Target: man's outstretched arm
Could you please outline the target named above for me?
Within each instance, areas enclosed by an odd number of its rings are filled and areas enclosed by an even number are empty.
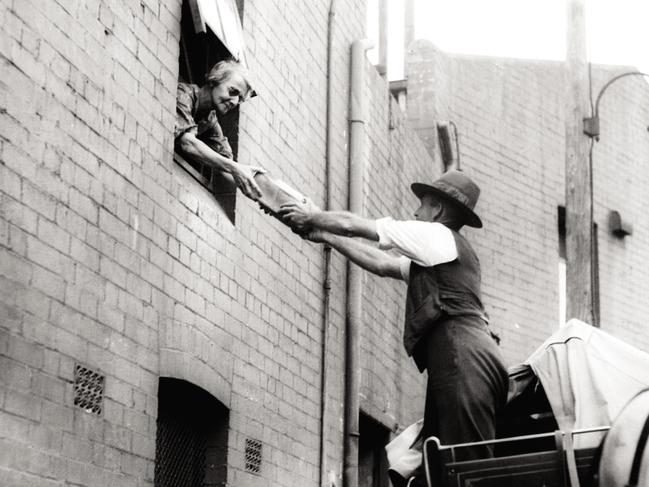
[[[356,264],[368,271],[379,276],[403,280],[400,266],[401,262],[400,258],[361,241],[327,232],[315,230],[305,237],[313,242],[322,242],[328,244]]]
[[[375,220],[368,219],[346,211],[322,211],[310,205],[294,202],[290,202],[282,205],[279,212],[283,219],[294,228],[299,229],[304,229],[313,228],[348,237],[361,237],[378,242],[379,236],[376,230],[376,224]]]

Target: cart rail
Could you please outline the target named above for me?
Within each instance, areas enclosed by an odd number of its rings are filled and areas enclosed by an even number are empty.
[[[592,485],[593,472],[593,463],[597,453],[597,448],[572,449],[573,440],[576,435],[603,433],[609,430],[609,426],[603,426],[566,432],[559,430],[553,432],[497,439],[487,441],[449,445],[442,445],[436,437],[428,438],[424,443],[424,459],[427,480],[429,487],[583,487]],[[496,456],[489,458],[461,460],[461,452],[463,448],[480,445],[497,447],[506,443],[513,444],[518,453],[502,456]],[[539,451],[530,451],[529,445],[539,440],[554,440],[554,449]]]

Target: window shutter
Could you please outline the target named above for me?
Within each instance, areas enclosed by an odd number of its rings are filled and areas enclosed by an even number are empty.
[[[217,36],[229,51],[232,56],[247,67],[245,56],[242,28],[236,5],[234,0],[189,0],[190,9],[192,13],[194,26],[197,33],[203,33],[207,32],[206,26]]]

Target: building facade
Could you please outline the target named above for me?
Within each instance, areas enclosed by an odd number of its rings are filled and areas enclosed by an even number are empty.
[[[235,33],[220,32],[203,1],[2,2],[1,165],[1,303],[0,482],[3,486],[108,485],[196,485],[200,477],[206,485],[319,485],[322,477],[340,486],[343,460],[346,287],[346,261],[335,253],[330,260],[331,298],[323,302],[324,266],[323,249],[300,238],[218,178],[174,156],[175,95],[178,78],[199,82],[209,64],[223,56]],[[325,206],[325,158],[330,158],[331,208],[346,209],[348,196],[350,45],[365,32],[364,2],[347,1],[307,3],[265,2],[211,2],[219,9],[216,21],[242,22],[246,58],[257,94],[226,125],[240,162],[262,166],[273,175]],[[406,286],[363,276],[360,403],[360,466],[365,480],[375,474],[382,446],[391,432],[418,419],[423,411],[423,379],[401,349],[402,302]],[[438,175],[424,147],[391,98],[387,82],[366,62],[363,92],[368,102],[362,192],[367,216],[408,216],[416,203],[406,184],[417,178],[430,179]],[[327,39],[331,39],[330,104],[327,99]]]

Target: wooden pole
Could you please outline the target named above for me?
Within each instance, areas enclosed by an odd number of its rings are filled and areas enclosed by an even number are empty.
[[[588,67],[586,57],[585,22],[584,0],[567,0],[567,45],[566,138],[566,259],[567,319],[576,318],[593,325],[593,214],[592,191],[592,169],[589,155],[591,140],[583,133],[583,119],[589,115],[588,81]]]

